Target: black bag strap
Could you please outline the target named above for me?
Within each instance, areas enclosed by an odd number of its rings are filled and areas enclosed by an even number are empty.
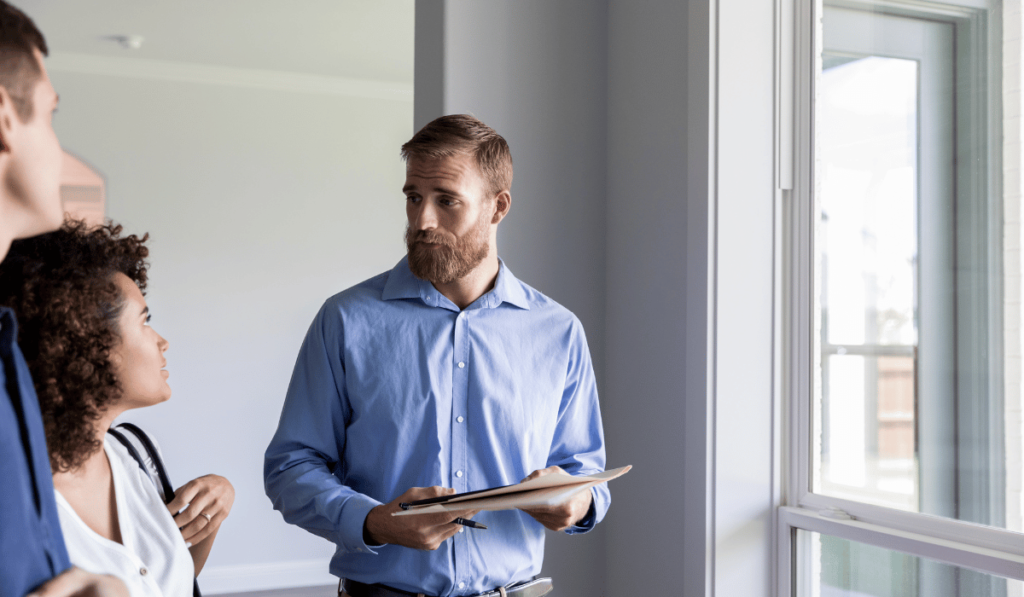
[[[116,427],[125,429],[133,435],[140,441],[157,470],[157,474],[164,493],[165,503],[169,503],[174,499],[175,495],[161,458],[154,445],[147,434],[134,424],[125,422]],[[110,428],[107,432],[127,448],[131,456],[148,475],[150,471],[141,455],[131,441],[118,429]],[[193,587],[193,597],[202,597],[196,578]]]
[[[159,454],[148,435],[135,425],[127,422],[117,426],[133,434],[140,442],[146,451],[148,456],[155,466],[164,496],[165,503],[170,503],[175,497],[174,491],[165,467]],[[141,465],[146,469],[148,469],[142,461]]]
[[[129,452],[132,457],[144,471],[148,472],[145,462],[132,443],[119,431],[113,428],[109,428],[106,432],[119,441]]]

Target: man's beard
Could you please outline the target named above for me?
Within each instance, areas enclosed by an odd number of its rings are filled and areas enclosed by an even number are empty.
[[[405,236],[410,270],[416,277],[437,284],[448,284],[466,276],[486,258],[489,252],[487,220],[483,218],[476,227],[461,237],[456,237],[436,231],[422,230],[414,232],[407,226]],[[440,245],[433,248],[426,247],[421,243],[428,243]]]

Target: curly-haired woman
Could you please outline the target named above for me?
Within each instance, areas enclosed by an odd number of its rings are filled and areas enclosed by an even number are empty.
[[[150,318],[144,295],[147,279],[147,236],[121,235],[122,228],[113,224],[89,230],[79,222],[68,222],[59,231],[15,242],[0,268],[0,304],[14,309],[20,322],[19,338],[39,395],[59,508],[60,521],[72,562],[85,570],[114,574],[125,581],[134,597],[153,595],[183,597],[192,594],[193,581],[204,565],[219,528],[229,512],[234,498],[234,489],[224,477],[208,475],[194,479],[175,491],[175,498],[166,506],[154,481],[127,448],[106,433],[114,420],[126,410],[154,405],[171,398],[164,354],[170,344],[149,325]]]

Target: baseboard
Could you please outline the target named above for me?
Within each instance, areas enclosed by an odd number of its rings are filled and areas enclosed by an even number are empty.
[[[257,591],[337,584],[338,579],[328,571],[329,559],[317,560],[207,567],[203,570],[199,578],[200,586],[204,595],[210,595],[253,591]]]

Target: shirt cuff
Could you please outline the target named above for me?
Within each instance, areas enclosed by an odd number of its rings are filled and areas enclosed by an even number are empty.
[[[578,534],[585,533],[591,530],[596,526],[597,512],[596,510],[597,496],[592,487],[591,492],[592,499],[587,513],[573,526],[564,531],[568,534]]]
[[[382,546],[371,546],[365,543],[363,532],[366,517],[371,510],[382,503],[364,494],[354,494],[346,502],[341,514],[337,544],[344,550],[348,552],[378,554],[374,549]]]

